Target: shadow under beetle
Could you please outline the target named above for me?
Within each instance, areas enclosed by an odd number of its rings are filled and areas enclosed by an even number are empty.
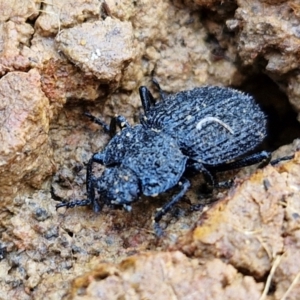
[[[104,204],[122,206],[126,211],[131,211],[131,204],[138,199],[141,194],[148,196],[155,196],[168,190],[178,185],[180,189],[154,216],[154,227],[157,235],[161,234],[159,223],[161,219],[184,195],[190,186],[190,182],[185,176],[185,171],[191,170],[201,172],[210,186],[214,187],[218,185],[216,181],[216,172],[231,170],[264,161],[269,161],[271,156],[270,152],[263,151],[249,155],[262,141],[266,135],[266,117],[252,97],[241,92],[230,88],[211,86],[206,86],[166,96],[161,89],[156,81],[154,81],[159,90],[161,101],[156,102],[148,89],[142,85],[139,90],[144,113],[140,115],[140,124],[131,127],[123,116],[119,116],[111,119],[110,126],[90,114],[85,113],[92,121],[102,126],[105,132],[111,136],[111,140],[102,152],[93,154],[87,165],[86,185],[87,199],[59,203],[56,208],[64,207],[85,206],[91,205],[95,212],[99,212]],[[107,167],[99,178],[93,176],[92,169],[93,163],[98,163]],[[117,133],[117,126],[122,130]]]

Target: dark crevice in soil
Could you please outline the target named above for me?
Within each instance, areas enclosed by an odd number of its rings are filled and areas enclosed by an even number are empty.
[[[263,74],[257,74],[252,76],[241,86],[238,88],[252,95],[256,100],[267,115],[268,123],[268,134],[262,146],[266,150],[274,151],[281,146],[291,143],[295,139],[299,137],[300,125],[297,119],[297,114],[293,109],[288,101],[287,97],[273,81],[267,76]]]

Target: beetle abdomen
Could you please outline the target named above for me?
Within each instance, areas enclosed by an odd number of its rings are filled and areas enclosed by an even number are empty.
[[[205,86],[167,96],[164,100],[151,107],[147,114],[147,122],[148,126],[159,129],[176,139],[182,151],[192,158],[196,158],[208,164],[221,164],[229,160],[240,157],[253,149],[260,144],[266,135],[266,117],[252,97],[234,89],[211,86]]]

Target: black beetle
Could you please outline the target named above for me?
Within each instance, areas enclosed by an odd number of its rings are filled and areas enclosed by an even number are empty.
[[[56,207],[92,206],[95,212],[99,212],[104,204],[122,206],[129,212],[131,208],[131,204],[138,199],[139,195],[154,196],[170,189],[178,184],[181,190],[156,213],[154,218],[156,234],[160,234],[161,230],[158,224],[163,215],[168,212],[183,196],[191,184],[185,176],[185,171],[190,170],[202,172],[210,186],[216,186],[215,172],[231,170],[263,161],[269,161],[271,156],[269,152],[264,151],[249,155],[262,141],[266,135],[266,117],[252,97],[234,89],[214,86],[206,86],[166,96],[154,80],[160,92],[161,101],[156,102],[148,89],[142,85],[139,90],[144,113],[140,117],[140,124],[131,127],[123,116],[119,116],[111,119],[110,126],[90,114],[85,113],[92,121],[102,126],[112,138],[103,151],[94,154],[87,164],[87,175],[86,179],[87,199],[59,203]],[[92,166],[94,162],[104,165],[106,169],[98,179],[92,173]],[[117,133],[117,125],[122,130]],[[96,190],[99,196],[96,197]]]

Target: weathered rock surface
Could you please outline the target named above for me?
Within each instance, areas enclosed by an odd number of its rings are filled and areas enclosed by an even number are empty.
[[[95,299],[100,286],[109,300],[114,291],[126,297],[125,285],[135,297],[161,292],[151,287],[161,282],[161,288],[172,297],[183,298],[201,295],[217,299],[221,297],[239,299],[259,299],[271,268],[275,268],[268,299],[296,298],[299,293],[299,265],[296,255],[299,251],[299,157],[278,167],[267,167],[249,178],[250,168],[243,169],[244,175],[238,174],[234,188],[227,191],[216,191],[212,199],[219,201],[202,216],[201,211],[190,212],[188,203],[183,203],[164,219],[166,237],[160,240],[154,238],[151,221],[155,210],[169,199],[170,194],[153,199],[144,198],[135,204],[131,213],[106,208],[98,215],[87,208],[56,212],[54,198],[62,200],[85,198],[85,164],[93,153],[104,147],[109,137],[82,115],[87,110],[108,122],[111,116],[122,113],[132,124],[138,121],[140,102],[137,89],[141,85],[149,85],[154,76],[166,92],[174,92],[206,84],[231,85],[238,86],[256,72],[266,74],[275,81],[286,94],[296,110],[300,112],[299,97],[298,53],[299,9],[298,1],[200,1],[149,1],[80,0],[70,1],[6,1],[1,2],[0,31],[0,118],[1,122],[0,171],[1,202],[0,219],[1,228],[0,253],[0,299],[60,299],[64,296]],[[194,204],[199,204],[201,176],[196,176],[186,198]],[[253,83],[274,101],[274,109],[280,106],[261,80],[257,79]],[[56,169],[52,182],[44,180]],[[194,275],[202,284],[196,285]],[[146,254],[138,255],[142,251],[150,251]]]
[[[84,299],[126,299],[130,300],[139,299],[217,299],[245,299],[248,297],[251,299],[258,299],[262,289],[262,283],[256,283],[250,276],[243,276],[236,271],[233,267],[224,263],[220,260],[214,259],[201,266],[197,260],[190,260],[180,252],[167,252],[165,253],[150,253],[128,258],[118,265],[114,267],[106,264],[99,265],[97,269],[90,273],[76,279],[74,282],[70,296],[66,298],[75,300]]]
[[[51,161],[52,155],[52,151],[50,147],[48,134],[49,130],[49,122],[51,115],[48,99],[45,96],[41,89],[40,75],[37,70],[33,69],[29,73],[17,72],[11,72],[0,79],[0,165],[0,185],[2,200],[0,205],[2,207],[13,204],[7,202],[23,188],[26,183],[37,188],[41,187],[45,177],[49,176],[54,170],[54,166]]]
[[[58,44],[58,49],[64,53],[68,59],[81,68],[84,73],[88,75],[93,75],[103,82],[120,81],[122,74],[122,70],[133,60],[134,56],[133,32],[131,23],[121,21],[108,17],[103,21],[98,21],[91,23],[86,23],[64,30],[57,36],[56,40]]]

